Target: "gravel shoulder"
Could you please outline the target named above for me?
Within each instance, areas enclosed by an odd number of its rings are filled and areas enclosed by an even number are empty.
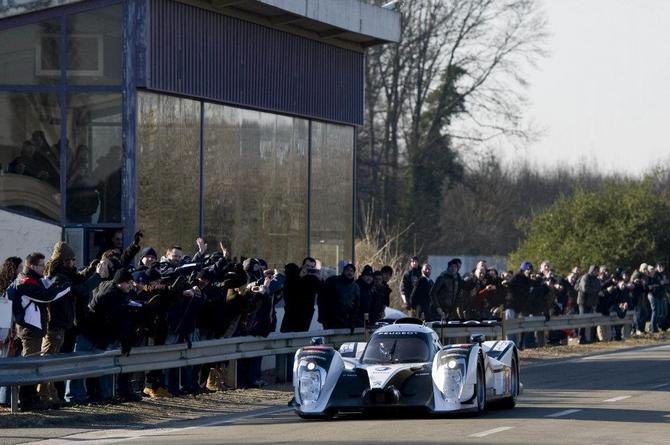
[[[260,389],[246,389],[228,390],[196,396],[187,396],[171,398],[144,398],[138,402],[103,405],[92,405],[62,408],[58,410],[53,410],[12,414],[7,408],[0,408],[0,429],[45,428],[72,428],[103,429],[111,427],[134,428],[154,427],[162,423],[253,411],[265,408],[285,406],[292,396],[292,388],[290,384],[279,384]],[[628,348],[670,343],[670,333],[663,334],[630,339],[620,342],[597,343],[586,345],[570,345],[539,348],[520,351],[521,366],[560,360]]]

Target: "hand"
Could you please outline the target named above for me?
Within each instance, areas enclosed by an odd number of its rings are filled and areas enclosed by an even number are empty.
[[[141,231],[137,231],[133,236],[134,242],[134,244],[139,245],[141,244],[141,238],[144,236],[142,232]]]
[[[182,293],[183,296],[191,298],[194,297],[194,291],[191,289],[186,289],[188,290],[184,290]]]
[[[224,246],[223,242],[219,242],[219,246],[224,258],[229,259],[230,257],[230,253],[226,247]]]
[[[203,255],[204,255],[207,250],[208,245],[206,244],[204,239],[200,237],[198,237],[196,241],[197,246],[200,254]]]

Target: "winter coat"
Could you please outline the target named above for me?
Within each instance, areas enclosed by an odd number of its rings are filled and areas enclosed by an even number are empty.
[[[299,268],[296,264],[295,269],[286,268],[286,280],[282,292],[282,298],[284,301],[284,315],[281,326],[281,332],[295,332],[308,331],[313,317],[315,304],[317,295],[320,291],[322,283],[319,277],[310,274],[303,276],[299,276]]]
[[[104,349],[117,342],[126,343],[130,341],[131,333],[130,319],[128,309],[129,294],[124,293],[111,281],[105,281],[94,290],[92,298],[88,305],[88,312],[85,320],[81,327],[81,333],[93,343],[98,349]]]
[[[601,289],[601,285],[600,280],[589,271],[589,273],[584,274],[579,280],[577,284],[577,305],[584,305],[588,307],[595,308],[598,302],[598,295]]]
[[[456,310],[464,282],[459,273],[451,274],[444,272],[439,275],[432,288],[430,294],[431,304],[434,311],[438,308],[442,309],[446,318],[451,319],[457,318]],[[437,312],[432,315],[436,316]]]
[[[318,298],[319,320],[323,325],[325,329],[340,328],[349,328],[355,326],[355,318],[360,302],[360,290],[355,280],[349,280],[343,275],[338,275],[327,278],[322,291]]]
[[[411,293],[416,283],[422,275],[419,267],[410,269],[404,274],[400,284],[400,290],[401,296],[404,296],[403,300],[405,301],[408,306],[411,305],[410,299]]]
[[[75,324],[77,309],[77,300],[81,298],[83,305],[87,305],[91,298],[91,293],[102,281],[101,277],[96,273],[92,274],[88,279],[85,276],[78,274],[76,270],[68,270],[61,266],[56,270],[52,279],[53,285],[71,286],[71,291],[62,298],[49,304],[48,307],[48,329],[71,329]]]
[[[430,293],[432,288],[434,284],[433,280],[424,276],[421,276],[413,288],[409,296],[409,300],[410,306],[414,309],[420,306],[427,314],[430,304]]]
[[[12,306],[14,317],[19,325],[25,328],[34,330],[41,336],[46,332],[48,320],[47,309],[47,304],[62,298],[70,292],[70,287],[64,283],[51,284],[48,288],[44,285],[43,277],[29,269],[26,273],[20,273],[16,280],[16,288],[15,297],[12,302]]]

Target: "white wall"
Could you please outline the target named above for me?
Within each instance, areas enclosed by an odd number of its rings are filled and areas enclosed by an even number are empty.
[[[41,252],[48,258],[56,242],[61,240],[62,234],[62,229],[59,225],[52,224],[26,217],[2,210],[0,210],[0,262],[10,256],[16,256],[23,258],[31,252]]]

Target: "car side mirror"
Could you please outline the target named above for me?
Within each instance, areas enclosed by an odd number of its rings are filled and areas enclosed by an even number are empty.
[[[484,342],[485,340],[485,335],[483,334],[474,334],[470,336],[470,342],[472,343],[476,343],[480,344]]]
[[[322,337],[312,337],[310,342],[311,346],[320,346],[324,344],[324,338]]]

